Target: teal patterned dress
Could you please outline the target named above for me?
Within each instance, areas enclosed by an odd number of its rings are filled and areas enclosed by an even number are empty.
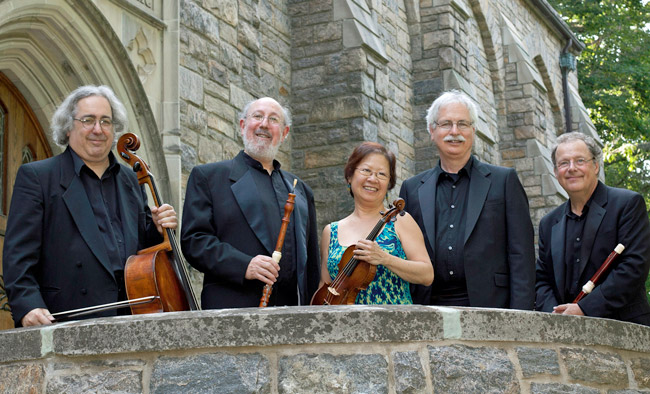
[[[359,292],[354,304],[413,304],[408,282],[402,279],[383,265],[378,265],[376,275],[374,279],[369,285],[367,289]],[[395,230],[395,226],[394,222],[390,221],[384,227],[382,231],[375,240],[382,249],[393,255],[406,260],[406,255]],[[338,239],[338,222],[330,223],[331,233],[328,254],[327,266],[333,281],[339,270],[338,265],[343,254],[347,247],[341,246]]]

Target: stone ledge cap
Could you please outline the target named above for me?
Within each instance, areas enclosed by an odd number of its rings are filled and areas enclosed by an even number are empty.
[[[421,306],[369,306],[354,305],[322,307],[311,306],[293,307],[229,309],[114,317],[65,323],[46,328],[22,328],[0,332],[0,362],[35,359],[56,355],[71,356],[235,347],[259,347],[313,344],[411,342],[436,342],[449,340],[539,343],[559,343],[569,345],[597,345],[632,351],[650,352],[650,327],[607,319],[554,315],[546,313],[500,309]]]

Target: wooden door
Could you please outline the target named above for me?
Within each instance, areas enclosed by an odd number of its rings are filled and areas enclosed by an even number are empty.
[[[20,165],[31,161],[40,160],[52,156],[52,152],[42,129],[33,112],[22,95],[6,76],[0,72],[0,208],[0,250],[2,250],[7,221],[7,217],[17,170]],[[14,328],[4,291],[4,282],[0,281],[0,329]],[[0,276],[2,273],[2,258],[0,253]]]

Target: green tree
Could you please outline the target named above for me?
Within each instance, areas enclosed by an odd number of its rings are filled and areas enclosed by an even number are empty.
[[[645,0],[631,0],[603,1],[587,0],[577,1],[549,0],[550,4],[561,14],[578,37],[585,43],[586,47],[579,57],[578,76],[581,96],[599,133],[605,144],[605,173],[608,184],[638,191],[646,197],[646,202],[650,205],[650,98],[650,4]]]
[[[608,185],[634,190],[642,194],[650,208],[650,5],[648,0],[549,0],[550,4],[560,13],[586,47],[578,59],[578,76],[581,97],[600,136],[605,144],[604,155],[605,162],[604,169]],[[650,277],[646,282],[646,288],[650,290]]]

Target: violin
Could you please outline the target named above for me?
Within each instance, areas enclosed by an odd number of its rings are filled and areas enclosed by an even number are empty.
[[[186,265],[175,237],[174,231],[164,227],[162,243],[139,251],[127,259],[124,272],[126,292],[129,300],[142,299],[148,297],[154,297],[150,302],[130,303],[131,310],[133,314],[194,310],[199,310],[200,308],[190,283]],[[126,133],[119,138],[117,145],[117,150],[121,158],[131,165],[137,175],[139,184],[148,184],[155,206],[159,207],[162,203],[152,175],[147,164],[139,157],[133,153],[141,146],[137,136],[131,133]]]
[[[361,290],[365,290],[375,277],[377,267],[365,261],[358,260],[353,257],[357,245],[350,245],[345,251],[338,265],[339,271],[336,277],[331,284],[324,284],[314,295],[311,301],[311,305],[350,305],[354,303],[358,294]],[[366,239],[374,241],[381,231],[384,225],[390,221],[395,221],[398,214],[403,216],[405,203],[403,199],[397,198],[389,208],[387,212],[379,212],[383,216],[374,227]]]

